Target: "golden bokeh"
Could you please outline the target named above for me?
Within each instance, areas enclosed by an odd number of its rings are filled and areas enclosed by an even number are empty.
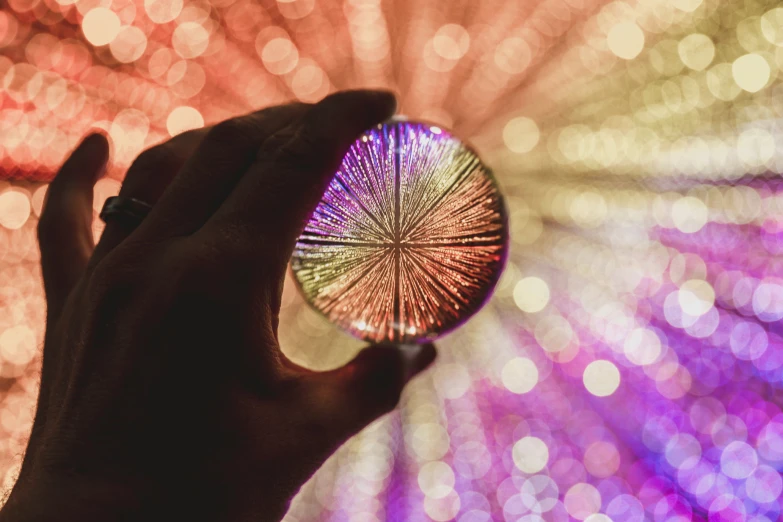
[[[451,131],[474,146],[497,178],[507,200],[511,243],[507,266],[492,300],[471,321],[439,342],[439,362],[407,388],[397,412],[376,422],[340,449],[300,491],[285,522],[328,520],[420,522],[702,520],[773,522],[782,512],[783,419],[776,391],[783,379],[783,184],[783,7],[768,0],[577,0],[453,2],[370,0],[7,0],[0,11],[0,483],[6,489],[15,481],[34,412],[45,311],[35,233],[48,183],[69,151],[92,129],[102,130],[111,140],[112,158],[106,178],[96,186],[94,235],[103,229],[96,216],[104,199],[117,193],[128,166],[140,151],[172,136],[267,106],[294,101],[313,102],[341,88],[384,87],[398,93],[399,112]],[[283,291],[279,339],[291,359],[319,371],[347,362],[362,347],[306,306],[289,278]]]

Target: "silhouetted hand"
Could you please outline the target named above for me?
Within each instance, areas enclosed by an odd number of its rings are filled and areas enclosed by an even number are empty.
[[[404,384],[434,360],[434,347],[369,346],[344,368],[318,374],[297,366],[282,356],[277,340],[278,313],[285,271],[296,240],[351,143],[365,129],[391,116],[396,105],[392,94],[356,90],[335,94],[314,105],[296,103],[267,109],[178,136],[141,154],[128,172],[120,194],[155,204],[151,212],[137,228],[111,220],[94,250],[91,231],[93,185],[105,168],[110,148],[102,134],[91,135],[71,154],[50,186],[38,230],[48,308],[40,398],[32,432],[18,482],[0,516],[1,522],[33,521],[280,520],[292,496],[336,448],[368,424],[395,407]]]

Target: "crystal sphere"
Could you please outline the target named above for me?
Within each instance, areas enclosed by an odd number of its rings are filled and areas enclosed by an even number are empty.
[[[297,242],[292,259],[292,270],[306,301],[335,324],[356,337],[372,342],[418,342],[435,339],[460,325],[481,308],[492,292],[505,263],[508,239],[506,210],[501,194],[490,171],[470,148],[442,128],[423,123],[395,119],[366,131],[352,145]]]

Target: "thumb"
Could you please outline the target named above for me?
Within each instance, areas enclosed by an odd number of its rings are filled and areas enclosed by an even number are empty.
[[[350,362],[338,369],[313,375],[315,387],[309,401],[324,425],[332,425],[344,440],[350,437],[378,418],[394,409],[398,402],[403,388],[411,379],[429,366],[436,359],[436,351],[434,345],[430,343],[422,345],[403,345],[381,344],[371,346],[363,350]]]

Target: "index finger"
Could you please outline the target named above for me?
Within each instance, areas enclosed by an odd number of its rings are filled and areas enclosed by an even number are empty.
[[[296,240],[319,201],[349,148],[363,131],[389,118],[396,109],[396,98],[389,91],[342,91],[327,97],[312,107],[302,120],[290,126],[280,139],[264,144],[256,162],[204,228],[204,232],[218,238],[226,227],[233,231],[232,238],[239,234],[241,244],[235,246],[244,250],[262,249],[265,256],[276,256],[281,271],[285,268]]]

